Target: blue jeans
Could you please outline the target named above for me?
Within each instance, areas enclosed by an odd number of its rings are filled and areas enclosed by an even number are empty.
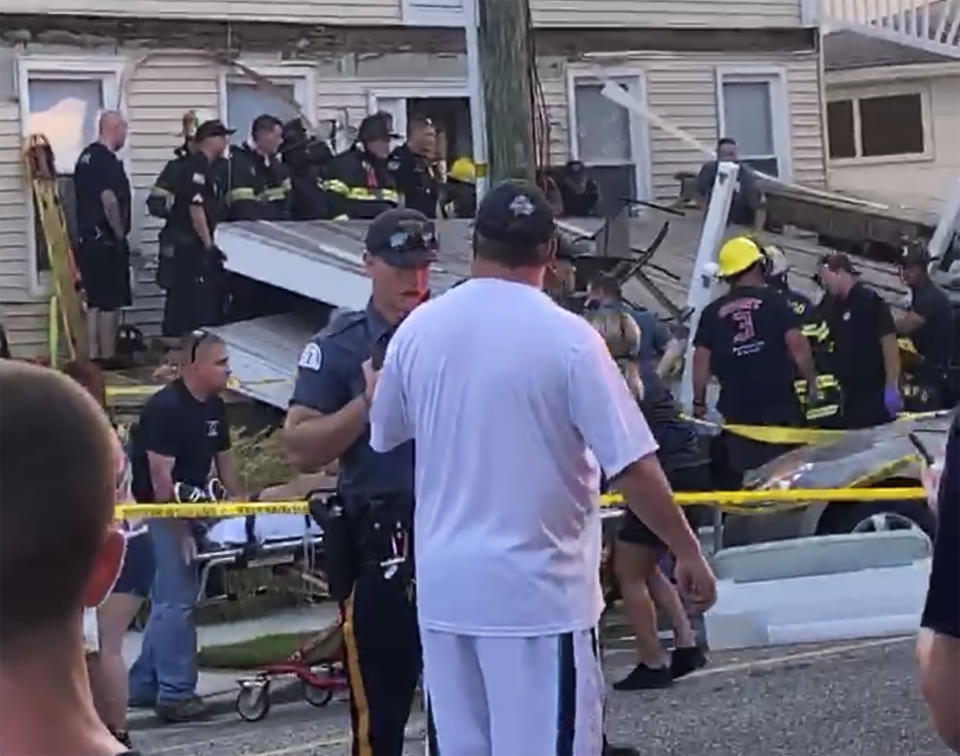
[[[184,564],[181,548],[181,531],[184,521],[165,519],[149,521],[149,533],[156,563],[156,574],[151,593],[151,612],[144,632],[140,656],[130,670],[130,700],[142,704],[169,702],[185,699],[195,695],[198,674],[196,653],[197,637],[194,611],[198,585],[198,572],[196,563]]]

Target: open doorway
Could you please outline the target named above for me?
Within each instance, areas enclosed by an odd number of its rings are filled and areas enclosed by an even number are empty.
[[[438,132],[438,160],[448,166],[457,158],[462,156],[473,157],[473,148],[469,101],[468,97],[395,96],[387,94],[375,96],[370,113],[379,110],[392,114],[395,132],[405,138],[407,126],[409,119],[418,116],[424,116],[432,120]]]

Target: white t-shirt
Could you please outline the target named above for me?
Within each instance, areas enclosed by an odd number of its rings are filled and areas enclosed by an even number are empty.
[[[416,443],[416,460],[414,537],[420,623],[428,629],[471,635],[536,636],[595,627],[603,607],[599,576],[601,530],[598,505],[600,464],[611,478],[637,459],[655,452],[657,444],[602,339],[586,321],[560,308],[535,287],[498,279],[474,279],[415,309],[391,339],[371,410],[371,446],[382,453],[412,438]]]

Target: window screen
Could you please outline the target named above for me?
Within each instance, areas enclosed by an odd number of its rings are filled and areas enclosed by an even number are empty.
[[[854,112],[852,99],[827,103],[827,110],[829,153],[830,158],[851,158],[856,156],[856,149],[854,129]]]
[[[766,82],[728,82],[723,82],[724,119],[725,133],[720,136],[731,137],[737,141],[740,156],[745,158],[771,156],[776,154],[774,145],[771,94],[770,84]]]
[[[594,163],[614,164],[621,163],[632,163],[629,115],[627,110],[604,97],[601,93],[603,84],[576,84],[575,101],[579,158],[587,164]]]
[[[923,117],[920,93],[910,94],[863,98],[859,100],[859,106],[861,125],[862,157],[922,153],[924,153]]]
[[[274,89],[245,82],[229,82],[228,86],[227,99],[227,125],[237,130],[231,139],[234,144],[241,144],[249,138],[253,120],[260,115],[267,114],[274,116],[285,122],[297,116],[297,110]],[[294,100],[295,86],[291,83],[282,83],[275,85],[290,101]]]

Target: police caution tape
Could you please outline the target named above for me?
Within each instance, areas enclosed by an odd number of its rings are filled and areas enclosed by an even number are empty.
[[[818,502],[845,502],[921,500],[927,498],[923,487],[904,487],[900,488],[863,488],[795,489],[760,491],[675,492],[675,501],[682,506],[716,506],[726,511],[759,514],[769,511],[778,511],[786,504],[801,506]],[[138,518],[216,518],[268,514],[309,514],[308,503],[303,501],[284,501],[280,502],[227,502],[215,504],[123,504],[116,506],[117,519]],[[601,497],[602,506],[617,506],[623,504],[624,499],[618,492]]]

